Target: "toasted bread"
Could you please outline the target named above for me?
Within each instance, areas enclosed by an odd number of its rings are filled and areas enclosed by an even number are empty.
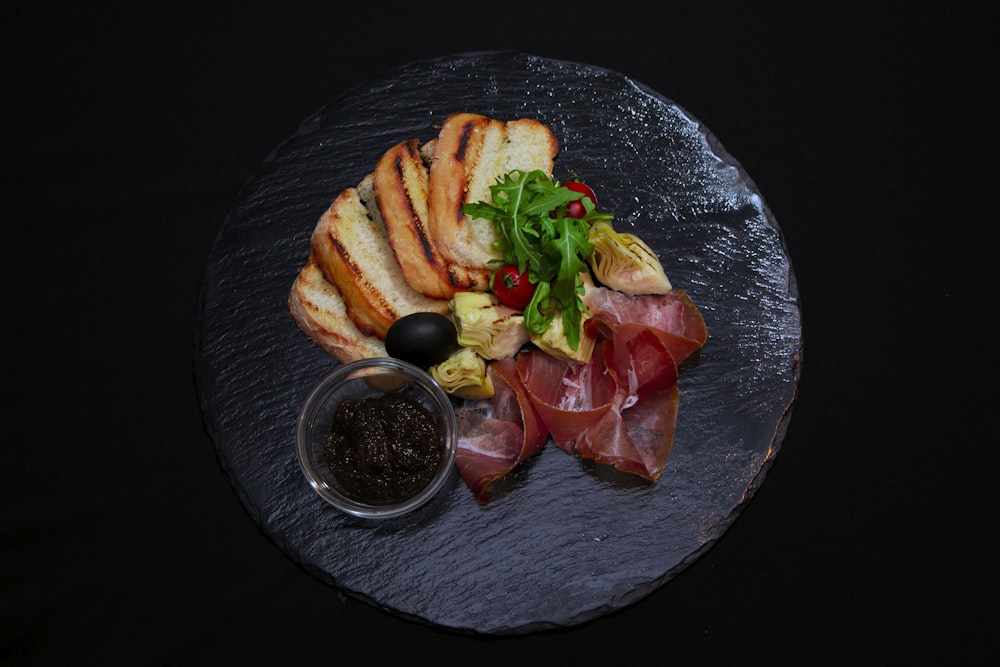
[[[379,160],[373,173],[371,196],[367,196],[366,187],[358,188],[370,211],[379,215],[387,231],[392,249],[407,281],[417,291],[432,298],[449,299],[458,291],[485,290],[489,288],[489,270],[474,270],[448,262],[438,245],[438,240],[431,232],[428,208],[429,170],[416,138],[400,143],[388,150]]]
[[[448,301],[430,298],[414,290],[406,280],[392,250],[384,227],[371,217],[360,196],[358,188],[352,187],[344,190],[320,218],[311,237],[311,251],[326,280],[334,285],[343,298],[347,314],[362,334],[384,339],[390,325],[402,316],[415,312],[448,312]]]
[[[464,204],[491,200],[490,187],[511,170],[518,169],[525,171],[540,170],[551,177],[558,146],[557,140],[549,128],[534,119],[519,119],[506,122],[471,113],[457,113],[447,118],[437,136],[429,171],[429,204],[430,228],[437,246],[450,265],[470,272],[494,270],[496,266],[490,262],[498,257],[495,245],[497,233],[493,222],[464,215]]]
[[[288,298],[289,312],[302,330],[318,345],[344,364],[358,359],[387,356],[384,344],[379,338],[362,333],[347,314],[345,303],[335,286],[326,280],[314,256],[310,255],[309,259],[296,277]]]

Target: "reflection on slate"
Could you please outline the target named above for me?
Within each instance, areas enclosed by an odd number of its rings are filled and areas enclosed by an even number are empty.
[[[513,635],[579,624],[634,602],[665,584],[719,538],[759,486],[778,451],[796,393],[802,349],[799,300],[792,268],[779,228],[752,181],[701,124],[672,101],[617,72],[513,52],[483,52],[411,64],[345,93],[310,118],[262,164],[237,198],[215,244],[206,271],[197,350],[198,383],[206,423],[242,503],[265,532],[306,569],[345,592],[399,615],[457,631]],[[316,496],[299,470],[293,445],[297,413],[310,388],[338,362],[307,340],[286,311],[287,292],[306,257],[314,223],[336,195],[368,174],[383,151],[402,139],[432,137],[446,115],[461,110],[501,118],[534,117],[549,125],[561,141],[555,176],[563,180],[577,173],[598,191],[603,209],[616,213],[615,228],[638,234],[658,253],[675,288],[686,290],[702,311],[710,331],[706,347],[682,367],[680,411],[672,454],[658,484],[638,483],[549,446],[509,478],[489,504],[480,506],[458,477],[433,503],[402,519],[374,525],[339,513]]]

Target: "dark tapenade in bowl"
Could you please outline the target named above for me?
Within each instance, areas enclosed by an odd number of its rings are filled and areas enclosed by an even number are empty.
[[[407,362],[392,358],[376,358],[353,362],[338,367],[324,378],[309,395],[299,417],[297,427],[297,453],[303,471],[309,483],[324,500],[348,514],[366,518],[390,518],[415,510],[431,499],[447,481],[453,469],[457,448],[457,429],[455,413],[448,395],[425,371]]]

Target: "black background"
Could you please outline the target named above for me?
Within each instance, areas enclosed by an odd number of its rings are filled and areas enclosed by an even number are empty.
[[[165,4],[120,9],[80,5],[7,8],[3,22],[2,256],[6,345],[2,365],[3,446],[0,455],[0,661],[15,664],[210,664],[436,660],[448,664],[506,664],[527,658],[593,665],[606,660],[684,664],[781,663],[899,663],[932,658],[970,662],[988,654],[997,622],[995,556],[995,332],[996,118],[994,23],[972,3],[637,3],[498,5],[432,2],[405,4],[216,3],[189,10]],[[399,619],[343,595],[302,570],[260,531],[234,494],[203,426],[193,373],[194,336],[204,264],[232,200],[273,148],[330,99],[366,78],[413,60],[501,47],[618,70],[676,101],[705,123],[754,179],[784,231],[801,290],[806,345],[800,391],[783,449],[750,507],[711,550],[677,578],[636,605],[579,627],[512,638],[467,637]]]

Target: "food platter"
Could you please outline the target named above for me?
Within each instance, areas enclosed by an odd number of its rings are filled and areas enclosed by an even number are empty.
[[[777,223],[750,177],[699,121],[673,101],[616,71],[509,51],[462,54],[405,65],[345,92],[308,119],[263,162],[238,196],[215,242],[206,268],[196,346],[197,383],[206,426],[243,505],[268,536],[308,571],[344,592],[397,615],[455,631],[505,635],[578,625],[633,603],[661,587],[708,549],[729,527],[763,481],[780,448],[796,395],[802,351],[800,306],[793,268]],[[549,446],[510,477],[491,503],[480,505],[456,475],[442,494],[415,514],[375,524],[342,514],[322,501],[303,478],[295,454],[296,415],[312,386],[338,363],[302,334],[286,310],[288,292],[308,253],[309,236],[319,216],[342,189],[360,182],[386,148],[409,137],[428,139],[449,113],[466,110],[502,119],[535,117],[551,127],[561,143],[554,176],[565,179],[577,173],[598,190],[602,209],[613,212],[618,230],[636,233],[658,253],[674,287],[686,290],[701,310],[710,334],[705,347],[682,367],[679,382],[681,401],[672,454],[657,485],[626,479]]]

